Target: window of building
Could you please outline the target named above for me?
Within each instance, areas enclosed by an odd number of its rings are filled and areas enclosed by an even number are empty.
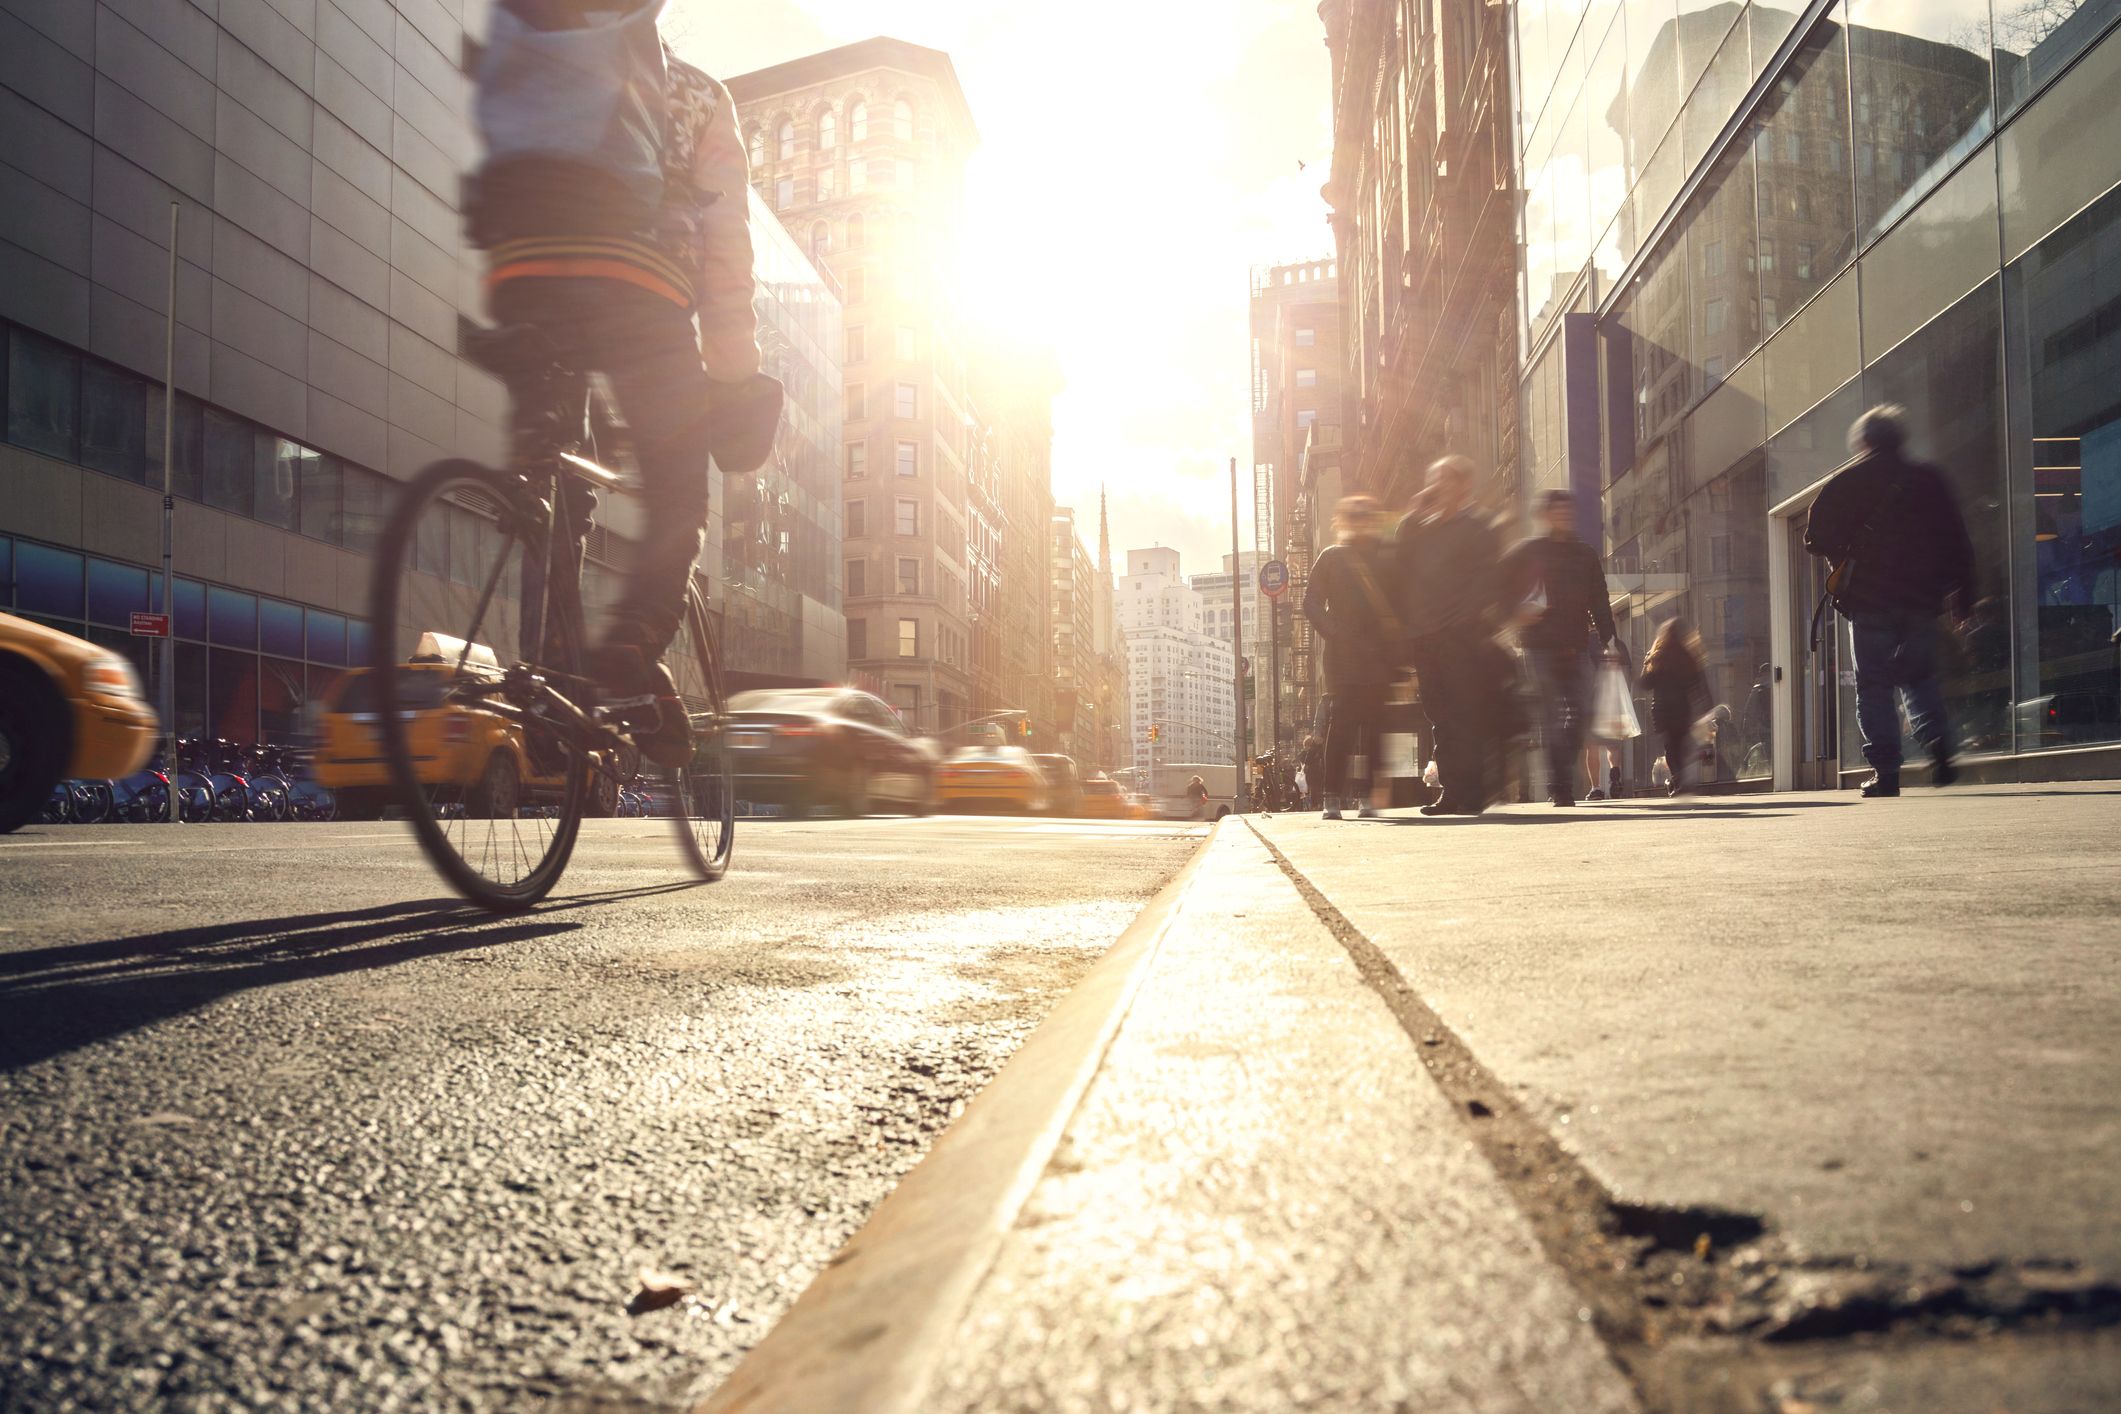
[[[1306,389],[1315,388],[1317,384],[1317,370],[1306,368],[1297,370],[1296,377],[1296,387]]]
[[[1772,275],[1775,271],[1775,246],[1772,238],[1763,237],[1759,242],[1759,270],[1764,275]]]
[[[865,329],[861,326],[850,326],[845,331],[845,362],[850,364],[864,362],[866,357]]]
[[[1728,304],[1724,298],[1710,298],[1706,303],[1704,313],[1704,327],[1707,335],[1713,337],[1721,335],[1726,330],[1728,319]]]
[[[12,327],[8,332],[9,357],[7,367],[7,441],[71,461],[76,455],[76,440],[80,425],[80,356],[63,346]]]
[[[855,213],[847,218],[847,246],[850,250],[861,248],[865,242],[865,218],[861,213]]]
[[[1315,424],[1317,419],[1317,411],[1307,409],[1297,412],[1295,421],[1296,427],[1300,430],[1309,428]]]
[[[144,481],[146,469],[145,443],[147,382],[122,371],[89,359],[83,366],[81,384],[81,458],[83,465],[136,482]]]
[[[916,360],[918,356],[918,335],[912,327],[901,325],[895,330],[895,355],[898,360],[908,362]]]
[[[834,182],[834,170],[829,166],[819,167],[815,175],[816,199],[821,202],[831,200],[835,193]]]
[[[844,594],[849,597],[861,597],[867,595],[866,576],[867,561],[863,559],[851,559],[844,562]]]
[[[898,622],[898,656],[905,658],[919,657],[919,620],[912,618],[900,618]]]
[[[844,284],[847,305],[851,306],[862,305],[866,300],[866,270],[859,268],[847,271]]]
[[[790,161],[796,154],[796,130],[792,119],[783,119],[777,130],[777,158],[781,161]]]
[[[1795,248],[1794,277],[1802,282],[1811,280],[1814,255],[1814,246],[1806,242],[1797,242]]]
[[[900,536],[917,536],[919,532],[919,501],[909,498],[898,498],[895,506],[896,512],[895,531]]]
[[[1721,240],[1705,242],[1703,253],[1703,274],[1708,277],[1721,277],[1724,269],[1724,246]]]
[[[1732,538],[1728,535],[1711,536],[1711,573],[1728,575],[1732,572]]]
[[[912,557],[898,557],[897,562],[897,592],[902,595],[918,595],[920,591],[920,560]]]
[[[795,204],[795,183],[792,177],[782,177],[775,183],[775,210],[787,210]]]
[[[915,418],[918,414],[918,399],[916,386],[910,383],[902,382],[896,385],[895,396],[895,416],[902,419]]]
[[[747,141],[750,164],[754,170],[763,166],[766,159],[765,136],[763,128],[754,128],[750,131]]]
[[[866,479],[867,469],[867,442],[853,442],[845,445],[845,477],[850,480]]]
[[[850,140],[857,143],[865,141],[868,136],[868,106],[864,100],[856,98],[850,107],[849,120]]]
[[[203,499],[204,433],[204,406],[187,395],[179,394],[176,400],[176,425],[171,439],[173,467],[170,479],[173,493],[194,500]],[[158,487],[162,484],[162,451],[165,402],[158,391],[146,401],[145,460],[147,485]]]
[[[317,458],[319,454],[297,443],[269,436],[258,436],[255,442],[255,480],[253,514],[257,519],[284,529],[295,529],[297,525],[297,492],[303,463]]]
[[[849,538],[863,538],[867,536],[866,519],[866,502],[858,499],[845,502],[845,521],[844,534]]]
[[[250,423],[213,409],[207,409],[205,439],[205,501],[209,505],[245,516],[251,515],[255,485],[256,437]]]
[[[919,443],[911,440],[902,440],[896,443],[896,475],[903,477],[913,477],[918,475],[919,465]]]
[[[820,110],[817,119],[818,146],[821,151],[832,151],[837,145],[837,119],[832,109],[828,106]]]
[[[868,623],[865,619],[851,618],[847,621],[847,651],[850,659],[866,659],[869,655],[867,636]]]
[[[1295,330],[1294,339],[1295,346],[1301,348],[1314,347],[1316,340],[1316,329],[1305,327],[1301,327]]]
[[[902,141],[910,141],[914,134],[914,115],[911,103],[901,98],[893,104],[893,136]]]

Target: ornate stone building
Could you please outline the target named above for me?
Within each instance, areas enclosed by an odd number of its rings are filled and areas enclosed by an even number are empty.
[[[1019,378],[1016,366],[999,367],[952,313],[940,266],[961,211],[965,164],[979,136],[948,55],[882,36],[732,78],[756,189],[844,291],[843,585],[850,675],[891,702],[917,731],[946,732],[985,712],[1050,704],[1052,674],[1045,625],[1050,380]]]
[[[1332,207],[1345,349],[1342,470],[1346,485],[1400,505],[1410,495],[1428,461],[1448,451],[1465,453],[1493,474],[1490,497],[1501,508],[1517,495],[1517,220],[1511,142],[1509,23],[1513,8],[1477,0],[1326,0],[1320,7],[1331,55],[1335,149],[1326,195]]]

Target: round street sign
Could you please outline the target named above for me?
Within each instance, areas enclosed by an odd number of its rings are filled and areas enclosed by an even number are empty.
[[[1289,584],[1288,569],[1284,561],[1272,560],[1261,565],[1258,571],[1258,585],[1260,592],[1272,599],[1277,599],[1286,593]]]

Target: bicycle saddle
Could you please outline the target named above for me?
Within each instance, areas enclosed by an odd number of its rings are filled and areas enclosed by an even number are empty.
[[[504,382],[545,372],[561,362],[558,347],[544,330],[533,324],[515,324],[490,327],[466,327],[460,337],[463,355]]]

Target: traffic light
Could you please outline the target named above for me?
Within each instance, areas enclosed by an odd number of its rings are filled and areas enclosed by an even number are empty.
[[[1031,734],[1032,726],[1028,718],[1019,718],[1018,725],[1019,737],[1028,738]]]
[[[1160,736],[1160,727],[1155,724],[1151,724],[1148,728],[1147,739],[1153,743],[1159,740]]]

